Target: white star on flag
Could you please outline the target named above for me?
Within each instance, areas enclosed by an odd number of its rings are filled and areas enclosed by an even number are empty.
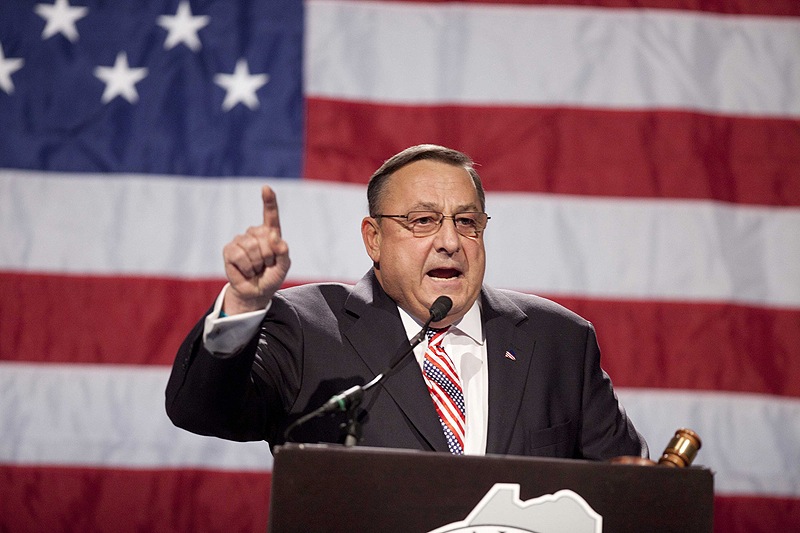
[[[269,78],[268,74],[250,74],[248,65],[246,60],[242,58],[238,60],[233,74],[216,74],[214,78],[215,83],[224,88],[227,92],[222,105],[223,110],[227,111],[234,107],[237,103],[241,103],[252,109],[259,107],[259,100],[255,93],[260,88],[268,82]]]
[[[88,12],[88,8],[84,7],[71,7],[67,0],[55,0],[55,4],[37,4],[35,7],[35,12],[47,21],[42,33],[42,39],[44,40],[58,33],[63,34],[66,38],[72,42],[78,41],[79,35],[75,25],[76,21],[84,17]]]
[[[97,66],[94,71],[95,76],[106,83],[106,87],[101,99],[102,103],[107,103],[117,96],[121,96],[131,103],[135,103],[138,99],[138,94],[134,85],[146,77],[148,72],[148,68],[130,68],[128,64],[127,54],[124,52],[119,52],[113,67]]]
[[[184,0],[179,4],[175,16],[165,15],[159,16],[157,21],[159,25],[169,32],[164,43],[164,48],[168,50],[183,42],[187,47],[193,51],[198,51],[201,47],[201,42],[198,35],[198,31],[209,24],[210,17],[206,16],[193,16],[191,10],[188,0]]]
[[[14,90],[14,86],[11,75],[22,67],[24,63],[23,58],[6,58],[1,43],[0,44],[0,89],[1,89],[8,94],[12,94]]]

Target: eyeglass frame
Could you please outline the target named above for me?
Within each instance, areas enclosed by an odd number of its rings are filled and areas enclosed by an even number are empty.
[[[430,210],[413,210],[404,215],[392,214],[375,214],[372,218],[378,219],[382,218],[401,219],[405,219],[407,223],[412,213],[425,213],[439,215],[441,218],[437,223],[435,231],[419,235],[415,233],[414,228],[404,225],[411,232],[414,237],[420,238],[434,235],[440,231],[444,223],[445,219],[452,219],[456,232],[460,235],[470,238],[477,238],[482,234],[491,218],[485,212],[473,211],[467,211],[456,213],[452,215],[446,215],[442,212]],[[482,215],[486,217],[481,228],[475,230],[475,234],[466,234],[459,230],[459,226],[456,223],[456,216],[470,214]]]

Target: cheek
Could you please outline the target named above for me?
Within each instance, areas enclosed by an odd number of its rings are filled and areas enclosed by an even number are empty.
[[[390,256],[392,260],[408,265],[417,262],[424,262],[430,246],[424,239],[416,238],[405,233],[385,235],[383,235],[381,250],[386,261]]]
[[[482,246],[476,249],[469,257],[470,277],[478,284],[482,283],[485,271],[485,253]]]
[[[471,267],[479,268],[485,263],[485,249],[482,241],[474,242],[476,241],[469,241],[464,247]]]
[[[424,249],[411,245],[405,246],[397,246],[391,249],[391,257],[400,274],[404,274],[409,277],[412,277],[422,269],[425,263],[427,255]]]

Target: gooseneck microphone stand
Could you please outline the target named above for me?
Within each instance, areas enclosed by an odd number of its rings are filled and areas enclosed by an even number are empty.
[[[346,434],[344,445],[350,447],[356,445],[360,437],[360,424],[357,419],[357,409],[361,403],[365,392],[371,389],[387,378],[424,338],[431,323],[438,322],[444,319],[452,306],[452,300],[446,296],[439,296],[429,308],[429,317],[418,334],[409,341],[409,348],[403,352],[391,362],[388,368],[377,375],[365,385],[356,385],[331,397],[327,402],[317,409],[297,419],[284,431],[284,438],[287,442],[291,434],[295,429],[313,419],[332,412],[341,411],[346,412]]]

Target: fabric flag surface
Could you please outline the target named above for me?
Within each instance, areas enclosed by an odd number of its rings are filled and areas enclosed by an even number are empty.
[[[658,455],[678,427],[693,428],[704,441],[696,462],[715,471],[715,531],[796,531],[800,522],[800,4],[793,0],[594,0],[422,2],[341,0],[16,0],[0,2],[0,531],[265,531],[268,514],[271,460],[267,443],[232,443],[174,429],[164,413],[164,389],[172,358],[183,336],[207,309],[224,281],[220,250],[229,239],[260,221],[260,185],[274,185],[293,262],[287,285],[326,280],[354,282],[370,268],[357,228],[366,211],[365,180],[385,158],[414,143],[433,142],[465,151],[477,161],[487,190],[487,284],[551,297],[594,322],[604,362],[629,413]]]

